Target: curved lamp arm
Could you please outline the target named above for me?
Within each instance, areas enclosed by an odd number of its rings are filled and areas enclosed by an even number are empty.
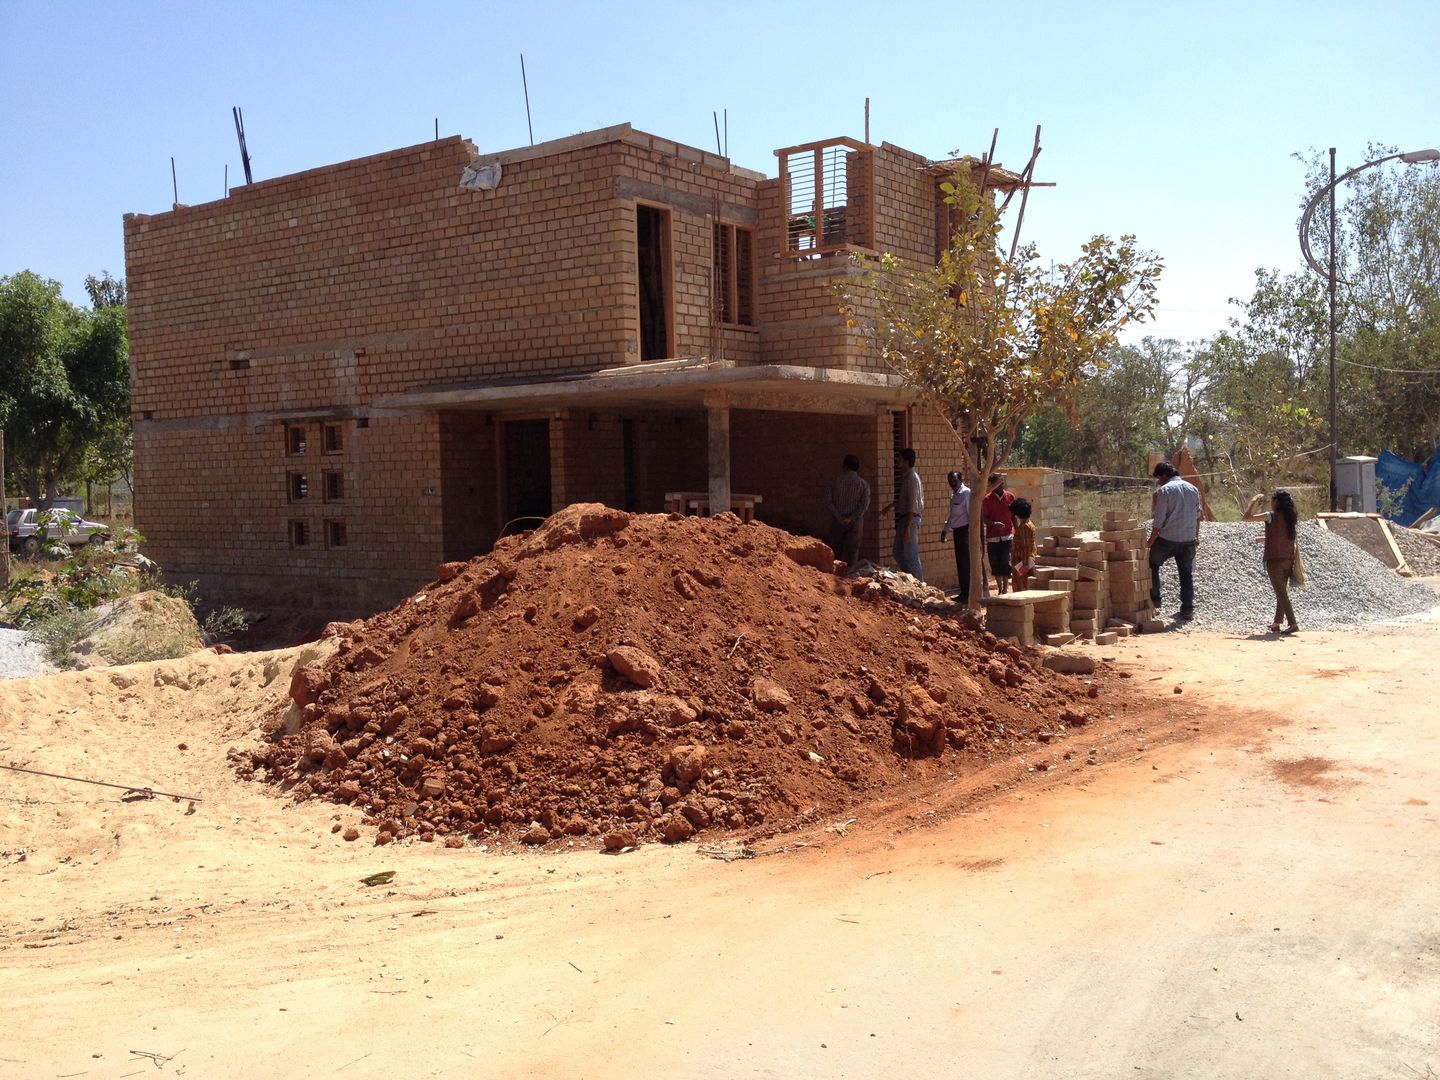
[[[1401,160],[1408,164],[1440,160],[1440,150],[1426,149],[1412,152],[1397,153],[1364,163],[1338,176],[1334,181],[1317,191],[1306,205],[1299,224],[1299,240],[1302,253],[1308,266],[1323,277],[1329,278],[1331,272],[1317,263],[1311,252],[1309,242],[1309,229],[1311,220],[1320,202],[1342,183],[1367,169],[1395,160]]]

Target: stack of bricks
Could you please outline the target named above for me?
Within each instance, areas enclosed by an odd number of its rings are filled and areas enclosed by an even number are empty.
[[[1105,632],[1111,611],[1107,569],[1105,542],[1097,539],[1079,539],[1077,579],[1073,591],[1071,609],[1071,630],[1077,635],[1099,640],[1099,635]]]
[[[1150,598],[1150,573],[1146,556],[1146,531],[1135,518],[1116,511],[1107,511],[1099,535],[1105,546],[1105,556],[1108,567],[1110,608],[1112,620],[1142,628],[1155,617]]]
[[[1036,565],[1033,575],[1034,587],[1039,589],[1058,590],[1071,594],[1072,606],[1074,590],[1079,578],[1079,539],[1075,536],[1076,530],[1074,526],[1048,526],[1039,531],[1036,544]],[[1069,619],[1074,612],[1067,612],[1066,623],[1055,632],[1071,632]]]
[[[1032,504],[1032,518],[1038,530],[1047,525],[1062,523],[1065,519],[1063,472],[1048,468],[1028,467],[1007,469],[1005,473],[1006,479],[1005,486],[1017,496],[1026,498]]]
[[[1048,644],[1064,644],[1074,637],[1067,631],[1069,608],[1069,597],[1067,593],[1048,590],[1027,590],[988,597],[983,601],[986,611],[986,629],[1000,639],[1012,639],[1025,646],[1034,645],[1038,637]]]
[[[1106,545],[1103,541],[1080,538],[1074,526],[1049,526],[1037,543],[1036,587],[1063,590],[1071,594],[1068,630],[1076,635],[1091,638],[1104,631],[1110,616],[1110,598],[1106,560]]]

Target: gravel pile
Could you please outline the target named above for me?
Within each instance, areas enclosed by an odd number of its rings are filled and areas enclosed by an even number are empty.
[[[1440,544],[1431,538],[1440,534],[1423,532],[1399,526],[1392,523],[1390,527],[1397,546],[1406,560],[1407,564],[1414,573],[1420,576],[1431,576],[1440,575]]]
[[[1300,522],[1298,537],[1309,588],[1291,588],[1291,602],[1302,630],[1334,629],[1396,620],[1440,606],[1440,594],[1427,585],[1403,578],[1355,545],[1320,528],[1312,521]],[[1263,630],[1274,612],[1274,595],[1265,572],[1261,546],[1253,541],[1264,532],[1257,523],[1208,523],[1203,524],[1195,562],[1196,617],[1188,626],[1194,629],[1225,632]],[[1178,579],[1172,561],[1163,568],[1161,618],[1169,618],[1178,608]]]
[[[29,678],[52,673],[57,670],[45,660],[42,647],[23,631],[0,628],[0,678]]]

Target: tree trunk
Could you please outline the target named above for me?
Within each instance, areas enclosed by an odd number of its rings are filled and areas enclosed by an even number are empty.
[[[970,608],[977,609],[981,607],[980,598],[985,595],[985,584],[988,578],[988,571],[985,561],[984,530],[981,513],[981,508],[985,494],[983,480],[977,480],[972,484],[970,502],[970,527],[968,541],[970,552],[970,571],[969,594],[971,601]]]
[[[989,574],[982,511],[982,505],[988,490],[988,477],[993,470],[994,448],[990,438],[986,437],[979,444],[967,441],[967,466],[970,461],[968,446],[975,445],[977,458],[974,462],[974,473],[971,486],[971,524],[969,537],[970,559],[970,595],[972,608],[981,607],[980,600],[987,593]],[[983,438],[977,435],[975,439]]]

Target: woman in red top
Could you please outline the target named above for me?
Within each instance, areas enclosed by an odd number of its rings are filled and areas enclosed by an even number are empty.
[[[1298,515],[1292,495],[1283,488],[1272,493],[1270,511],[1256,514],[1256,508],[1265,496],[1258,494],[1251,500],[1244,516],[1245,521],[1263,521],[1265,525],[1264,537],[1257,537],[1255,542],[1263,542],[1267,573],[1276,597],[1275,613],[1269,628],[1271,632],[1295,633],[1299,630],[1288,594],[1288,584],[1293,575],[1297,555],[1296,534]],[[1282,632],[1281,622],[1282,614],[1287,622]]]

